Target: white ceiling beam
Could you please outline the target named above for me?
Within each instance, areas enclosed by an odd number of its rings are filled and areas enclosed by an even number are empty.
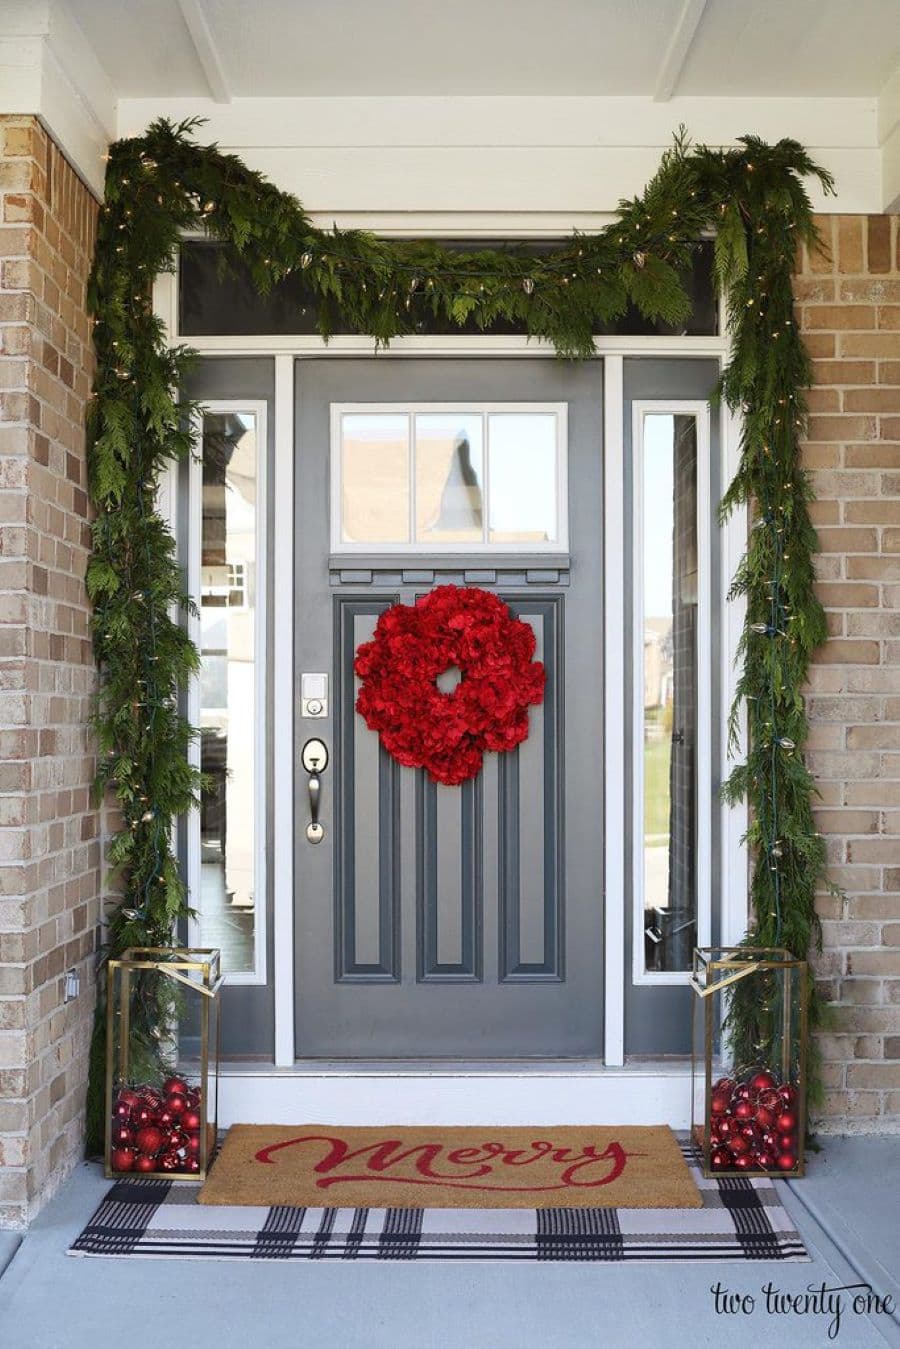
[[[212,32],[201,0],[178,0],[178,4],[209,87],[211,96],[216,103],[226,104],[231,102],[231,94],[223,62]]]
[[[655,102],[666,102],[672,97],[685,65],[693,41],[707,4],[707,0],[684,0],[680,15],[676,23],[658,73],[653,97]]]

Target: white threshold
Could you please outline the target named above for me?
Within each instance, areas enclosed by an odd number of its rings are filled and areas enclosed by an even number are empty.
[[[286,1069],[258,1063],[230,1063],[222,1067],[219,1082],[219,1125],[226,1128],[235,1123],[341,1123],[346,1125],[425,1124],[469,1125],[668,1124],[675,1129],[688,1129],[691,1113],[690,1060],[675,1056],[670,1059],[632,1059],[617,1067],[607,1067],[596,1060],[519,1060],[492,1062],[373,1060],[334,1061],[301,1060]]]

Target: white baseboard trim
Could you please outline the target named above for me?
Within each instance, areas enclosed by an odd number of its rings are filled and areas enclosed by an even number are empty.
[[[233,1069],[222,1072],[219,1084],[219,1125],[226,1128],[235,1123],[341,1123],[346,1125],[421,1124],[475,1125],[642,1124],[666,1123],[679,1130],[690,1126],[690,1068],[680,1064],[676,1067],[648,1066],[616,1068],[545,1066],[480,1067],[470,1070],[370,1065],[350,1069],[331,1065],[298,1066],[296,1070]]]

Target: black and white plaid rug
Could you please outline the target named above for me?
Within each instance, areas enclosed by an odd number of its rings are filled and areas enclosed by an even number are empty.
[[[198,1205],[196,1184],[126,1178],[115,1182],[68,1253],[79,1256],[124,1256],[229,1259],[447,1260],[452,1261],[808,1261],[806,1248],[778,1197],[775,1183],[764,1179],[734,1178],[704,1179],[694,1163],[689,1143],[682,1146],[703,1200],[702,1208],[386,1209],[226,1206]]]

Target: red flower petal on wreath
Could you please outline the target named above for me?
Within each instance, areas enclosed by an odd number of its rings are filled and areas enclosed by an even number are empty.
[[[514,617],[499,597],[473,587],[440,586],[411,605],[395,605],[380,614],[372,640],[359,646],[353,666],[362,683],[355,707],[371,729],[378,732],[386,749],[405,766],[424,767],[435,781],[454,785],[475,776],[482,766],[482,749],[509,750],[528,735],[528,706],[541,701],[545,684],[544,666],[532,660],[536,644],[533,629]],[[449,695],[434,683],[443,670],[456,665],[462,679]]]

